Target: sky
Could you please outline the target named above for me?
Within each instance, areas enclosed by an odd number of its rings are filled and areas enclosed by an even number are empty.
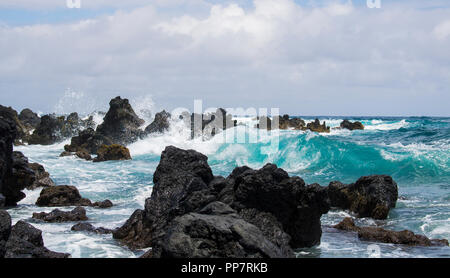
[[[128,98],[136,105],[172,110],[177,107],[186,107],[192,111],[195,99],[202,99],[204,107],[280,108],[280,114],[303,115],[380,116],[450,116],[450,0],[380,0],[381,8],[369,8],[366,0],[233,0],[128,0],[81,0],[81,8],[69,8],[65,0],[0,0],[0,104],[20,110],[27,107],[44,113],[80,112],[87,113],[97,109],[105,110],[110,99],[118,95]]]

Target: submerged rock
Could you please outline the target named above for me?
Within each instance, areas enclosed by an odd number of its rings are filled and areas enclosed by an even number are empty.
[[[88,217],[86,215],[86,210],[82,207],[77,207],[71,211],[62,211],[58,209],[56,209],[48,213],[43,212],[39,213],[33,213],[32,218],[42,220],[46,222],[56,223],[66,222],[81,221],[88,220]]]
[[[101,227],[97,228],[92,225],[93,224],[87,223],[77,223],[77,224],[71,227],[71,231],[84,231],[92,233],[101,234],[110,234],[114,231],[109,229]]]
[[[158,133],[162,133],[168,130],[170,125],[169,122],[171,116],[172,115],[164,110],[162,112],[156,113],[154,121],[144,129],[146,134]]]
[[[9,215],[6,211],[0,210],[0,258],[66,258],[70,257],[70,254],[54,252],[47,249],[44,245],[42,237],[42,232],[31,225],[21,220],[11,227],[11,219]]]
[[[294,255],[292,248],[313,246],[319,243],[321,234],[320,216],[328,211],[327,195],[324,189],[315,187],[307,187],[299,177],[289,177],[286,172],[270,164],[259,170],[253,170],[247,167],[236,168],[228,178],[214,177],[207,161],[207,157],[193,150],[183,150],[173,147],[167,147],[162,153],[160,162],[154,174],[154,186],[151,197],[146,200],[145,210],[137,210],[123,226],[114,232],[113,237],[132,247],[152,247],[151,253],[143,257],[289,257]]]
[[[358,217],[371,217],[375,219],[386,219],[391,208],[395,208],[396,203],[398,196],[398,188],[396,183],[390,176],[382,175],[373,175],[371,176],[361,177],[356,183],[347,185],[337,182],[331,182],[327,188],[327,190],[331,206],[343,209],[347,209],[353,212],[357,213]]]
[[[107,146],[108,145],[102,145],[97,151],[97,157],[92,161],[97,162],[101,162],[115,160],[130,160],[132,159],[129,151],[126,147],[116,144],[115,144]]]
[[[96,132],[99,134],[112,139],[113,143],[117,144],[126,145],[135,142],[144,135],[144,132],[139,128],[146,122],[138,117],[129,103],[128,99],[124,99],[117,97],[110,101],[110,106],[109,110],[105,116],[102,124],[98,126]]]
[[[402,244],[416,246],[449,246],[449,242],[445,239],[430,239],[425,236],[415,234],[411,231],[407,230],[399,231],[394,231],[388,230],[378,227],[360,227],[356,226],[352,218],[348,217],[343,220],[343,221],[333,227],[340,230],[357,232],[359,238],[363,240],[387,243],[394,244]]]
[[[344,120],[344,121],[340,123],[340,127],[345,129],[352,130],[364,130],[364,125],[360,122],[359,121],[351,122],[347,120]]]
[[[95,202],[91,205],[94,207],[103,208],[109,208],[113,206],[113,203],[109,200],[105,200],[103,201],[99,202]]]

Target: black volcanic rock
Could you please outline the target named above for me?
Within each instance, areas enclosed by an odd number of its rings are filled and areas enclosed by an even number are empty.
[[[13,176],[13,172],[17,173],[17,169],[13,168],[14,164],[13,153],[13,143],[16,139],[17,131],[14,120],[9,117],[8,115],[4,116],[0,113],[0,199],[3,206],[15,206],[17,202],[24,198],[25,194],[21,190],[23,189],[22,184],[13,183],[15,179]],[[16,159],[16,167],[18,161]]]
[[[29,109],[23,109],[20,113],[18,117],[19,119],[29,130],[37,128],[41,121],[39,116],[31,110]]]
[[[14,127],[16,131],[15,133],[15,137],[14,144],[19,145],[20,145],[24,142],[21,141],[25,141],[28,140],[28,132],[27,128],[23,125],[21,121],[19,120],[17,111],[16,111],[10,107],[7,107],[0,105],[0,116],[4,119],[8,119],[12,122],[14,123]]]
[[[124,225],[112,234],[115,238],[132,247],[152,247],[152,251],[144,257],[284,257],[293,257],[292,248],[312,246],[319,243],[321,234],[320,216],[328,211],[327,195],[325,189],[312,186],[307,187],[299,177],[289,177],[286,172],[270,164],[259,170],[253,170],[247,167],[236,168],[228,178],[214,177],[207,161],[207,157],[193,150],[183,150],[173,147],[167,147],[161,156],[161,160],[154,174],[154,186],[151,197],[146,200],[145,210],[137,210]]]
[[[372,176],[361,177],[356,183],[347,185],[337,182],[331,182],[327,188],[327,191],[330,201],[331,206],[343,209],[347,209],[356,213],[360,217],[371,217],[377,219],[386,219],[391,208],[395,208],[396,203],[398,196],[398,188],[396,183],[390,176],[380,175],[374,175]]]
[[[423,235],[418,235],[409,230],[397,231],[388,230],[378,227],[362,227],[356,226],[352,218],[348,217],[343,220],[343,221],[333,227],[340,230],[356,232],[360,239],[374,242],[378,242],[394,244],[401,244],[413,246],[449,246],[449,242],[445,239],[430,239]]]
[[[42,189],[39,197],[36,202],[36,205],[42,207],[49,207],[72,206],[90,206],[92,202],[88,199],[82,198],[78,190],[75,186],[61,185],[56,186],[48,187]]]
[[[77,207],[71,211],[62,211],[58,209],[56,209],[48,213],[43,212],[39,213],[33,213],[32,218],[42,220],[46,222],[55,223],[67,222],[80,221],[88,220],[88,217],[86,215],[86,210],[82,207]]]
[[[24,198],[25,194],[21,191],[26,188],[32,186],[36,180],[35,172],[29,167],[29,163],[27,158],[20,152],[13,152],[13,157],[12,172],[7,181],[10,189],[14,189],[9,194],[11,200],[16,203]]]
[[[113,206],[112,202],[108,200],[100,201],[94,203],[90,200],[81,196],[78,190],[75,186],[61,185],[56,186],[46,187],[42,189],[39,197],[36,202],[36,205],[42,207],[53,207],[76,206],[88,206],[98,208],[108,208]]]
[[[65,139],[78,135],[81,131],[94,125],[92,116],[86,120],[82,120],[77,113],[74,112],[67,116],[57,116],[53,114],[45,115],[40,119],[40,123],[36,128],[31,136],[29,136],[28,143],[32,145],[50,145],[59,142],[63,141]]]
[[[340,123],[340,127],[345,129],[352,130],[364,130],[364,125],[360,122],[359,121],[351,122],[347,120],[344,120],[344,121]]]
[[[169,122],[171,116],[170,113],[169,113],[164,110],[162,112],[156,113],[154,121],[144,129],[146,134],[158,133],[162,133],[168,130],[170,125]]]
[[[126,145],[135,142],[145,134],[140,128],[146,122],[138,117],[129,103],[128,99],[122,99],[118,96],[110,101],[110,106],[109,110],[105,116],[102,124],[97,127],[97,133],[104,136],[112,139],[113,143],[117,144]]]
[[[96,154],[98,149],[103,145],[112,145],[113,143],[112,139],[96,132],[91,128],[87,128],[79,133],[79,135],[72,138],[71,140],[71,144],[64,147],[67,153],[86,152],[90,154]]]
[[[29,162],[28,167],[33,170],[35,175],[35,179],[34,183],[29,186],[28,185],[26,189],[33,190],[40,187],[45,187],[54,186],[56,185],[54,181],[50,178],[50,175],[41,164],[35,163],[30,163]]]
[[[7,241],[5,245],[5,250],[4,257],[7,258],[66,258],[70,257],[70,254],[60,253],[51,251],[45,248],[42,237],[42,232],[31,225],[21,220],[16,223],[10,230],[9,236]]]
[[[94,162],[98,162],[124,160],[132,160],[129,149],[123,146],[117,144],[113,144],[108,146],[106,145],[102,145],[97,151],[97,157],[92,161]]]
[[[75,231],[77,232],[82,231],[99,234],[110,234],[113,232],[112,230],[101,227],[97,228],[92,225],[93,224],[87,223],[77,223],[77,224],[71,227],[71,231]]]

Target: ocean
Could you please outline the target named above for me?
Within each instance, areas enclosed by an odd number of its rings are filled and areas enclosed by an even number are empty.
[[[254,129],[255,119],[241,117],[237,119],[241,125],[233,129],[241,131],[248,137],[258,134],[258,142],[228,143],[220,133],[210,140],[195,139],[190,141],[190,131],[178,124],[173,124],[167,134],[151,136],[128,146],[134,160],[129,161],[94,163],[71,157],[58,157],[67,141],[49,146],[21,146],[14,149],[24,153],[31,162],[41,163],[58,185],[75,185],[83,196],[95,201],[110,199],[116,206],[105,210],[86,208],[90,223],[97,227],[115,228],[122,225],[136,209],[143,208],[145,199],[151,195],[153,174],[158,164],[162,150],[170,144],[185,149],[194,149],[207,155],[214,174],[226,176],[237,166],[247,165],[257,169],[268,163],[273,163],[287,171],[290,175],[301,176],[307,184],[318,183],[324,186],[335,179],[345,183],[352,183],[362,176],[376,174],[391,175],[399,186],[399,197],[396,208],[392,209],[387,220],[378,221],[366,218],[356,220],[359,225],[378,225],[387,229],[398,230],[407,229],[431,238],[441,238],[450,239],[450,118],[416,117],[345,117],[347,119],[361,121],[366,129],[354,131],[334,129],[328,134],[289,130],[283,130],[277,135],[272,131]],[[24,219],[43,231],[44,243],[49,250],[72,253],[72,257],[92,258],[113,257],[127,258],[140,256],[146,250],[131,250],[115,241],[111,235],[100,235],[69,231],[73,223],[41,223],[31,218],[33,212],[50,211],[54,208],[40,208],[34,205],[40,193],[39,189],[34,191],[24,190],[27,196],[17,207],[8,210],[15,222]],[[312,257],[333,258],[374,256],[371,250],[376,249],[380,257],[450,257],[450,249],[445,247],[413,247],[360,241],[355,234],[335,230],[330,227],[338,223],[346,216],[350,216],[349,212],[332,210],[321,218],[323,232],[321,244],[312,248],[297,250],[297,257]],[[279,136],[278,151],[268,154],[262,153],[262,146],[266,146],[274,136]],[[317,117],[332,127],[337,127],[344,117],[321,117]],[[316,117],[300,117],[308,123]]]

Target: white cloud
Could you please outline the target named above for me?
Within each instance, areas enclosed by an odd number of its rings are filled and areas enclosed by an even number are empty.
[[[401,6],[374,10],[337,3],[315,8],[303,7],[290,0],[257,0],[250,10],[234,3],[211,6],[208,14],[201,16],[189,12],[179,15],[168,14],[160,5],[148,5],[70,24],[36,25],[21,27],[0,26],[0,102],[24,105],[36,105],[37,93],[49,108],[68,87],[89,95],[110,97],[120,94],[127,96],[153,94],[162,106],[192,105],[193,98],[200,97],[212,106],[269,106],[280,107],[282,112],[302,114],[433,114],[448,115],[450,76],[448,65],[450,58],[449,24],[447,13],[441,9],[423,10],[408,6]],[[19,94],[21,99],[16,99],[13,94]],[[56,2],[48,0],[48,5]]]

